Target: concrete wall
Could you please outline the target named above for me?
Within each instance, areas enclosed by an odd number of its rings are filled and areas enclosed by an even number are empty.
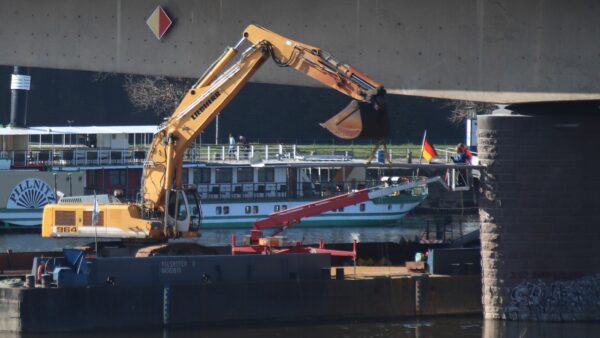
[[[569,115],[567,110],[565,114],[547,115],[492,115],[479,117],[478,146],[481,163],[487,166],[481,185],[480,207],[484,308],[486,318],[503,318],[517,320],[542,320],[563,321],[600,319],[600,257],[597,253],[597,246],[600,241],[600,178],[596,171],[600,164],[600,158],[595,154],[600,147],[600,139],[597,134],[600,129],[600,120],[593,115]]]
[[[167,325],[231,325],[237,323],[312,322],[316,320],[363,319],[380,319],[406,316],[457,313],[481,313],[479,276],[459,277],[461,281],[451,281],[457,277],[429,278],[420,313],[416,311],[415,278],[389,278],[341,281],[337,280],[274,282],[231,284],[207,284],[199,286],[175,286],[170,288],[166,299],[163,287],[120,287],[61,289],[0,289],[0,308],[7,316],[0,317],[0,331],[45,332],[91,330],[100,329],[121,330],[125,328],[149,328]]]
[[[263,1],[223,0],[172,1],[116,0],[101,1],[83,0],[40,1],[30,0],[9,0],[0,2],[0,39],[4,42],[0,54],[0,64],[116,72],[197,77],[221,52],[225,46],[234,44],[248,24],[257,23],[285,36],[323,48],[375,78],[395,93],[495,101],[522,101],[540,99],[599,97],[600,80],[595,76],[600,68],[600,46],[594,43],[600,33],[597,19],[600,15],[600,3],[593,0],[572,1],[526,1],[512,0],[499,2],[490,0],[446,1],[346,0],[318,1],[267,0]],[[255,81],[273,83],[312,86],[316,83],[292,71],[280,69],[271,63],[256,75]],[[163,5],[175,23],[159,42],[144,23],[157,5]]]

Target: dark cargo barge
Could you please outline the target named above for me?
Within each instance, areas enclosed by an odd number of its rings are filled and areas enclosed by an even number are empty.
[[[305,322],[317,320],[372,319],[387,319],[411,316],[481,313],[481,278],[477,271],[457,270],[449,273],[462,273],[470,275],[438,275],[409,272],[405,267],[391,266],[365,266],[338,268],[331,266],[331,257],[325,254],[251,255],[232,256],[224,255],[134,258],[126,257],[86,258],[74,251],[60,258],[35,258],[28,279],[40,278],[48,280],[31,286],[0,288],[0,331],[19,332],[53,332],[217,325],[229,325],[250,323]],[[465,256],[471,255],[471,261],[478,259],[475,249],[457,249],[466,250],[459,259],[454,252],[448,262],[465,261]],[[34,271],[36,266],[45,265],[49,260],[53,266],[46,271]],[[438,249],[438,256],[451,249]],[[18,264],[13,253],[13,264]]]

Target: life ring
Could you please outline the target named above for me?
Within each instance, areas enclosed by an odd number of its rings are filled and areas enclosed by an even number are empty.
[[[45,272],[46,273],[51,270],[52,266],[50,264],[50,259],[49,259],[44,263],[40,263],[38,266],[36,276],[38,281],[41,281],[42,276]]]

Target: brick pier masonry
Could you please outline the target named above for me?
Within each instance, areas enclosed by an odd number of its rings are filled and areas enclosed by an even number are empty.
[[[598,249],[600,240],[600,116],[591,114],[564,114],[502,115],[480,116],[478,120],[478,149],[482,164],[488,165],[481,184],[480,206],[484,316],[493,319],[555,321],[600,320],[600,255]]]

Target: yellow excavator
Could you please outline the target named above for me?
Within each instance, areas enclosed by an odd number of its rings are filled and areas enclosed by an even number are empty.
[[[387,135],[388,119],[384,104],[385,90],[381,85],[349,66],[340,62],[321,49],[285,38],[257,25],[250,25],[246,29],[241,40],[233,47],[228,47],[186,94],[170,118],[161,125],[153,140],[143,167],[141,198],[137,203],[121,203],[108,195],[63,197],[57,204],[46,205],[43,212],[42,237],[89,237],[152,240],[163,240],[179,237],[198,237],[201,216],[200,201],[195,187],[182,185],[182,165],[185,151],[196,138],[234,97],[264,62],[270,57],[278,66],[293,68],[353,98],[350,105],[321,125],[335,135],[343,139],[368,138],[380,140]],[[240,54],[239,49],[246,40],[250,46]],[[239,54],[239,60],[234,60]]]

